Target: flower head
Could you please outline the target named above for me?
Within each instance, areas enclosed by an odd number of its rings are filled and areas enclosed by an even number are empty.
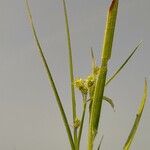
[[[90,88],[95,84],[95,77],[93,75],[89,75],[86,80],[87,87]]]
[[[94,69],[94,75],[98,75],[100,69],[97,65]]]
[[[77,78],[74,82],[74,86],[80,90],[83,94],[87,94],[88,90],[87,86],[86,85],[86,81],[80,78],[78,80]]]
[[[77,117],[74,122],[74,126],[73,124],[74,128],[76,128],[76,129],[80,126],[81,122]]]

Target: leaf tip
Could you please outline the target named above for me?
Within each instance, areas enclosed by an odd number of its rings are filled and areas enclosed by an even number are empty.
[[[109,11],[112,11],[116,6],[117,5],[118,5],[119,0],[113,0],[110,6]]]

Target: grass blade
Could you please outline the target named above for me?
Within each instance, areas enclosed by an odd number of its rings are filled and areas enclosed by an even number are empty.
[[[67,132],[70,143],[72,150],[75,150],[74,144],[71,132],[67,119],[66,115],[64,111],[63,106],[62,104],[56,88],[55,84],[53,79],[49,68],[43,53],[40,43],[37,36],[36,31],[34,26],[32,17],[29,5],[27,0],[25,0],[26,5],[28,14],[29,15],[29,19],[31,24],[32,29],[36,44],[39,51],[39,53],[45,68],[48,76],[48,78],[50,82],[52,88],[55,95],[56,100],[60,111],[61,113],[62,118]]]
[[[104,96],[103,95],[103,100],[104,100],[110,104],[114,111],[115,111],[113,100],[108,97]]]
[[[102,143],[104,136],[104,134],[101,139],[97,150],[100,150]]]
[[[63,0],[64,13],[65,17],[66,30],[67,34],[68,49],[69,57],[69,62],[70,74],[71,86],[72,102],[72,106],[73,118],[73,122],[75,122],[76,116],[76,107],[75,92],[73,83],[74,81],[73,67],[72,54],[71,41],[69,27],[68,17],[67,13],[67,9],[65,0]],[[77,132],[75,128],[74,130],[74,138],[75,144],[77,147]]]
[[[94,75],[94,70],[96,66],[96,62],[93,50],[91,47],[91,51],[92,63],[92,71]]]
[[[135,48],[132,52],[124,62],[117,70],[111,78],[106,82],[106,86],[113,80],[124,67],[135,53],[138,49],[142,42],[140,42]]]
[[[100,70],[96,84],[95,90],[94,92],[94,96],[92,104],[90,119],[90,122],[88,134],[88,150],[93,150],[93,143],[98,129],[99,121],[101,110],[103,96],[105,85],[106,78],[107,72],[107,68],[108,62],[111,56],[112,47],[114,34],[115,27],[117,15],[118,6],[119,0],[113,0],[109,9],[107,19],[105,31],[103,46],[102,55],[101,65]]]
[[[145,79],[144,93],[143,97],[139,106],[138,111],[136,115],[136,116],[133,127],[132,128],[129,135],[127,140],[123,148],[123,150],[129,150],[132,142],[134,138],[136,132],[139,125],[139,124],[142,114],[145,104],[147,97],[147,82]]]

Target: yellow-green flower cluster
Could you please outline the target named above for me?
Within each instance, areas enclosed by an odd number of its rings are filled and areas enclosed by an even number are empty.
[[[94,72],[93,70],[94,75],[96,75],[97,76],[99,72],[100,68],[97,66],[95,67],[94,68]]]
[[[86,80],[86,84],[89,90],[95,83],[95,77],[93,75],[89,75]]]
[[[76,129],[80,126],[81,122],[77,117],[74,122],[74,126],[73,124],[74,128],[76,128]]]
[[[98,73],[99,73],[100,68],[97,66],[95,67],[94,68],[93,73],[90,75],[86,77],[88,78],[85,79],[79,78],[74,81],[74,86],[81,91],[81,93],[85,95],[89,94],[90,97],[93,95],[96,81]]]
[[[80,93],[87,94],[88,93],[88,89],[86,85],[86,81],[80,78],[81,79],[76,79],[74,82],[74,86],[80,90],[82,92]]]
[[[75,80],[74,82],[74,86],[80,90],[82,94],[88,94],[88,91],[95,85],[96,79],[94,75],[89,75],[86,79],[82,79],[80,78]]]

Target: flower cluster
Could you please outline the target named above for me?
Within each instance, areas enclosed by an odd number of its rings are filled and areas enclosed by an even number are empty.
[[[82,94],[86,94],[85,95],[88,93],[88,89],[86,85],[86,80],[84,80],[80,78],[78,80],[77,78],[74,82],[74,86],[80,90]]]
[[[73,125],[75,127],[73,128],[77,128],[76,129],[80,126],[81,122],[78,118],[76,118]]]
[[[97,65],[93,70],[94,75],[97,76],[100,70],[100,69]]]
[[[74,85],[78,90],[79,88],[79,90],[82,94],[87,95],[89,91],[90,96],[91,90],[92,92],[95,86],[96,81],[98,73],[99,73],[100,68],[96,66],[93,71],[93,74],[92,74],[86,77],[88,78],[84,79],[79,78],[74,81]]]
[[[89,75],[86,80],[86,84],[88,89],[90,89],[95,83],[95,77],[93,75]]]

